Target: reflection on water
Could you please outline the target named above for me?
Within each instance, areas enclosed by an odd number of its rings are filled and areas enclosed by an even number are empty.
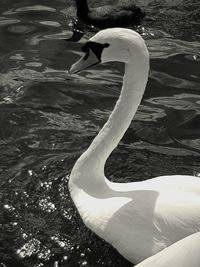
[[[67,70],[80,54],[80,47],[97,29],[87,26],[75,25],[81,29],[73,29],[72,23],[75,19],[75,10],[73,2],[58,0],[36,5],[35,1],[20,1],[4,0],[0,7],[0,121],[0,170],[1,178],[0,182],[2,207],[0,215],[1,238],[0,261],[1,266],[89,266],[132,266],[109,245],[85,228],[75,209],[70,198],[67,186],[69,173],[76,159],[88,146],[108,117],[119,94],[122,80],[123,65],[115,63],[102,65],[70,77]],[[137,29],[146,40],[151,56],[151,68],[149,82],[142,102],[134,120],[117,149],[113,152],[106,165],[106,173],[109,179],[122,182],[135,181],[166,174],[182,174],[199,175],[200,169],[199,165],[200,145],[199,129],[200,115],[200,75],[199,70],[200,60],[199,47],[199,1],[165,0],[159,2],[151,0],[137,1],[143,6],[151,19]],[[91,6],[98,5],[98,1],[91,1]]]

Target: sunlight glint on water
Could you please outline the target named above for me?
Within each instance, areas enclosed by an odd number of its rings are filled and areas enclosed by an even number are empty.
[[[71,65],[80,55],[80,47],[96,30],[90,27],[82,26],[76,37],[70,41],[63,40],[72,38],[72,21],[75,17],[75,9],[72,1],[54,0],[47,3],[37,4],[33,1],[18,1],[4,0],[0,8],[0,59],[1,63],[0,74],[0,129],[0,175],[0,194],[2,205],[0,216],[1,237],[0,262],[3,267],[18,266],[43,267],[60,266],[107,266],[132,266],[119,255],[112,247],[85,228],[70,198],[67,185],[71,168],[78,157],[88,146],[108,117],[120,92],[123,70],[123,65],[115,63],[102,65],[70,77],[67,71]],[[151,19],[143,23],[138,29],[147,43],[151,57],[151,68],[149,81],[143,100],[134,120],[119,146],[112,154],[106,165],[106,173],[109,179],[121,182],[136,181],[166,174],[187,174],[199,176],[200,170],[199,164],[200,146],[199,127],[200,123],[200,77],[199,68],[200,64],[199,5],[198,1],[159,1],[146,1],[138,1]],[[91,1],[90,5],[99,6],[99,1]],[[84,36],[81,29],[85,30]]]

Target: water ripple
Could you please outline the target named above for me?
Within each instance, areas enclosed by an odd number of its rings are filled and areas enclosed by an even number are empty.
[[[3,0],[0,9],[0,61],[1,65],[0,76],[0,130],[0,180],[2,209],[0,213],[3,243],[0,256],[3,267],[20,266],[51,267],[59,265],[68,266],[131,266],[131,264],[121,257],[111,246],[91,233],[83,224],[70,198],[67,186],[70,172],[76,160],[89,145],[109,116],[119,95],[122,83],[123,65],[116,63],[100,65],[73,76],[69,76],[68,70],[72,63],[78,59],[81,54],[80,46],[98,30],[82,24],[75,37],[72,21],[76,21],[76,9],[71,0],[57,0],[46,3],[38,4],[31,0],[14,2],[10,0]],[[147,42],[151,58],[151,68],[149,81],[142,102],[130,127],[117,148],[107,160],[105,172],[110,180],[123,182],[138,181],[156,176],[174,174],[198,174],[200,170],[199,165],[200,143],[199,133],[200,117],[200,98],[199,94],[200,76],[199,70],[200,58],[199,50],[198,1],[169,0],[155,1],[148,0],[140,2],[151,19],[137,28]],[[99,1],[95,0],[90,5],[99,5]]]

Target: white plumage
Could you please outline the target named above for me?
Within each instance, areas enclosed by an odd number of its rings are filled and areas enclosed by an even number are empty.
[[[199,267],[200,265],[200,232],[193,234],[171,245],[170,247],[166,248],[157,254],[145,260],[139,264],[134,267],[190,267]]]
[[[117,145],[129,126],[142,98],[148,78],[149,64],[149,56],[145,43],[138,33],[128,29],[115,28],[101,31],[88,41],[103,45],[107,43],[101,54],[101,62],[117,61],[121,61],[125,63],[125,71],[121,93],[114,109],[107,122],[88,148],[77,161],[71,173],[69,184],[71,196],[85,224],[98,235],[111,244],[126,258],[133,263],[137,263],[157,253],[177,241],[193,233],[200,231],[200,179],[192,176],[183,176],[179,175],[171,176],[163,176],[140,182],[124,183],[115,183],[111,182],[105,177],[104,170],[105,163],[110,154]],[[72,70],[82,68],[84,64],[88,67],[91,54],[94,58],[94,53],[89,50],[87,56],[72,66]]]

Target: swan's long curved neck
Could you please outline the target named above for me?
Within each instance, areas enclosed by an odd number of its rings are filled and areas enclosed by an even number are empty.
[[[125,65],[125,74],[123,80],[123,85],[120,96],[116,104],[114,109],[107,122],[94,140],[89,148],[88,152],[94,154],[98,159],[98,165],[101,161],[101,166],[103,167],[107,158],[114,149],[118,144],[121,139],[129,126],[131,121],[135,114],[141,101],[145,88],[143,78],[142,76],[140,81],[137,73],[134,72],[134,67],[130,65]]]
[[[125,73],[123,79],[123,85],[120,96],[115,106],[115,107],[108,120],[97,136],[95,138],[84,154],[79,158],[74,167],[71,176],[76,180],[80,179],[83,181],[79,181],[82,186],[87,183],[85,179],[90,179],[91,183],[95,182],[101,183],[105,181],[104,176],[104,166],[106,161],[110,154],[118,144],[121,139],[129,126],[131,121],[134,116],[141,101],[146,85],[148,77],[149,63],[145,57],[143,60],[136,62],[136,66],[130,63],[125,63]]]

